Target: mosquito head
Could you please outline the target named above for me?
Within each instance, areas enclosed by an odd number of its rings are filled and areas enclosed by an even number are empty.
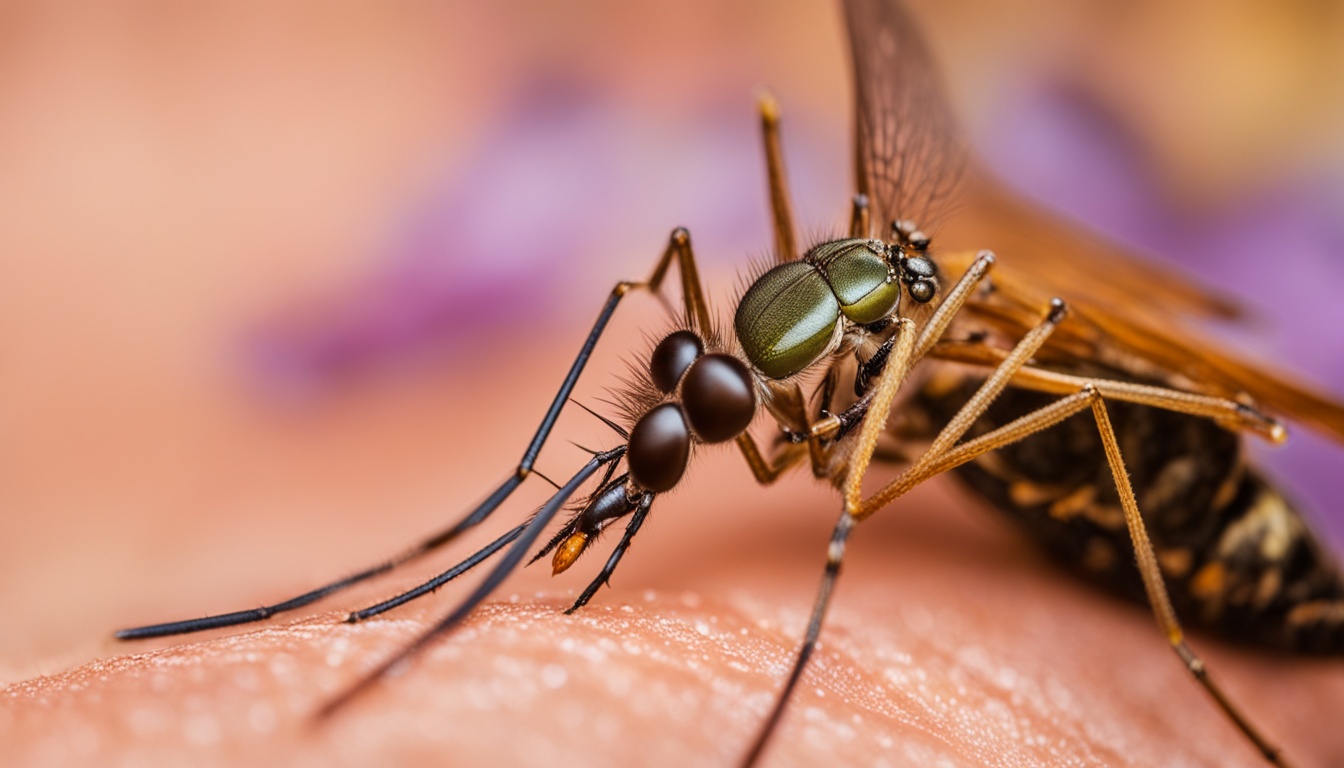
[[[689,463],[692,446],[697,443],[721,443],[735,438],[747,428],[756,413],[758,402],[754,377],[748,365],[732,355],[722,352],[706,352],[706,342],[697,332],[683,329],[668,334],[656,346],[649,358],[648,379],[656,389],[629,431],[627,460],[631,482],[638,489],[657,493],[669,490],[680,481]]]

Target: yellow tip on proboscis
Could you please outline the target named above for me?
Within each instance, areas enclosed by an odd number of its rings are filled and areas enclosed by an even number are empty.
[[[576,532],[566,539],[556,550],[552,562],[554,576],[568,569],[575,562],[585,549],[588,542],[588,536],[584,533]]]

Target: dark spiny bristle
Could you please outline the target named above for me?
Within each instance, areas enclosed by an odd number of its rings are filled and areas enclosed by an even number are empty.
[[[608,388],[609,398],[603,401],[614,407],[617,413],[614,420],[622,424],[628,431],[641,416],[663,400],[664,396],[654,385],[647,370],[646,365],[636,360],[626,360],[626,373],[617,376],[618,385]]]

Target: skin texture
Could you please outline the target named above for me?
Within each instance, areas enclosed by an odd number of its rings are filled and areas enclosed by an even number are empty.
[[[514,463],[612,280],[643,276],[672,225],[690,225],[718,308],[744,259],[768,240],[749,92],[771,82],[796,120],[786,134],[805,230],[844,208],[848,124],[838,26],[829,10],[776,14],[761,6],[684,12],[680,3],[651,18],[519,9],[515,18],[420,7],[416,14],[287,5],[279,11],[220,4],[188,15],[99,2],[76,14],[16,6],[7,10],[0,118],[0,323],[6,366],[0,381],[0,750],[7,765],[279,764],[734,764],[764,716],[800,638],[838,502],[829,490],[799,475],[760,491],[727,447],[699,452],[681,489],[660,500],[615,579],[579,616],[560,613],[603,559],[610,536],[558,580],[541,563],[514,578],[464,626],[326,724],[313,723],[314,709],[450,608],[466,583],[358,627],[339,619],[451,563],[542,503],[547,486],[535,480],[481,533],[396,575],[257,627],[127,645],[110,639],[113,628],[242,608],[283,598],[396,551],[469,509]],[[818,654],[767,757],[768,764],[1257,765],[1255,757],[1182,672],[1142,608],[1112,600],[1070,578],[994,517],[939,481],[859,528]],[[527,190],[469,175],[456,214],[532,258],[508,265],[503,285],[482,280],[472,242],[442,256],[452,276],[484,296],[424,351],[290,388],[258,369],[251,341],[285,319],[337,325],[399,257],[381,250],[437,172],[453,175],[489,153],[530,163]],[[1229,648],[1196,633],[1194,640],[1230,692],[1303,766],[1344,763],[1344,736],[1331,725],[1344,697],[1339,661],[1296,660]],[[668,318],[644,296],[619,316],[575,399],[601,410],[606,387]],[[580,131],[538,156],[531,127],[553,123],[516,107],[550,97],[561,85],[611,88]],[[561,482],[585,457],[566,440],[602,449],[615,437],[571,407],[538,468]],[[596,160],[644,133],[656,137],[614,177]],[[703,136],[724,109],[734,141]]]
[[[837,502],[832,491],[798,474],[769,489],[756,489],[740,459],[724,447],[698,452],[683,488],[660,500],[610,588],[574,617],[561,613],[604,558],[609,535],[564,575],[552,580],[543,562],[516,577],[463,627],[325,723],[313,719],[317,707],[449,609],[462,584],[360,626],[345,625],[340,610],[362,607],[436,570],[429,562],[325,602],[309,618],[281,618],[257,627],[128,645],[96,640],[96,661],[7,686],[0,701],[0,721],[12,764],[98,762],[221,765],[280,759],[291,764],[439,763],[532,765],[735,764],[764,716],[800,637]],[[1037,765],[1258,765],[1257,758],[1200,692],[1168,651],[1145,609],[1102,595],[1047,561],[1002,521],[962,496],[944,478],[925,487],[857,529],[824,639],[767,758],[767,765],[811,765],[837,754],[856,764]],[[407,537],[392,518],[342,546],[323,545],[320,553],[285,541],[257,540],[247,546],[278,559],[240,574],[234,551],[202,556],[176,586],[129,596],[124,621],[151,621],[255,605],[287,596],[369,559],[368,541],[399,542]],[[1332,765],[1344,757],[1344,736],[1321,726],[1344,697],[1344,672],[1335,661],[1298,660],[1230,648],[1196,633],[1194,640],[1226,687],[1302,765]],[[466,489],[469,479],[498,474],[517,449],[500,435],[447,465],[459,469],[441,488],[464,508],[485,488]],[[530,347],[511,364],[486,356],[484,366],[511,382],[530,369],[563,370],[564,356]],[[501,393],[490,379],[471,379],[445,393],[456,402],[485,402]],[[561,422],[584,443],[605,448],[616,440],[573,413]],[[546,453],[540,466],[550,477],[579,464],[583,454],[569,446]],[[491,527],[497,531],[547,493],[535,480]],[[525,435],[530,417],[517,407],[500,416],[499,433]],[[283,561],[300,564],[305,577],[284,576]],[[614,347],[634,343],[627,329],[610,340]],[[455,424],[477,430],[469,413]],[[426,558],[442,567],[455,558]]]
[[[740,466],[703,471],[694,490],[660,505],[615,586],[577,616],[562,615],[570,591],[529,572],[476,614],[465,627],[328,721],[315,721],[313,710],[444,611],[450,597],[436,597],[359,626],[340,624],[337,611],[174,644],[169,641],[5,688],[0,713],[12,764],[98,762],[215,765],[278,760],[290,764],[434,763],[544,765],[735,764],[765,713],[800,634],[832,503],[802,482],[754,495]],[[820,652],[805,676],[766,761],[773,765],[813,765],[837,756],[852,764],[1025,765],[1257,765],[1256,757],[1188,680],[1142,609],[1102,595],[1068,578],[995,520],[937,488],[917,493],[903,513],[883,514],[859,529]],[[1232,649],[1197,635],[1215,673],[1302,765],[1332,765],[1344,757],[1344,737],[1320,726],[1344,694],[1344,677],[1337,663],[1286,659]],[[573,570],[597,567],[595,556]],[[349,596],[328,603],[359,605]]]

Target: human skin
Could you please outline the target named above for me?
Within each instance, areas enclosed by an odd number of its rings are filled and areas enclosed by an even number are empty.
[[[363,604],[355,598],[331,599],[313,616],[131,647],[108,645],[109,658],[5,687],[0,712],[8,765],[99,764],[399,764],[515,765],[736,764],[765,715],[797,646],[834,502],[802,485],[756,494],[736,471],[697,471],[699,487],[658,512],[630,552],[630,566],[583,611],[568,617],[562,611],[583,577],[536,591],[544,573],[505,587],[466,623],[327,720],[314,711],[446,611],[454,597],[436,596],[360,625],[345,625],[333,607]],[[1076,765],[1258,765],[1259,759],[1182,670],[1143,608],[1113,599],[1069,577],[985,511],[943,487],[921,492],[858,529],[823,640],[766,755],[767,764]],[[1232,648],[1197,633],[1193,638],[1219,680],[1300,765],[1334,765],[1344,758],[1344,736],[1327,725],[1344,697],[1344,673],[1335,662],[1295,659]],[[389,579],[375,595],[412,581]],[[597,567],[595,555],[573,570]]]
[[[475,113],[471,89],[441,81],[455,70],[493,99],[506,90],[473,52],[445,62],[442,32],[462,25],[335,14],[309,36],[306,13],[293,11],[291,38],[249,33],[248,18],[130,17],[124,39],[98,27],[98,15],[15,29],[3,127],[4,297],[3,457],[6,684],[0,703],[0,747],[6,764],[595,764],[736,762],[762,721],[798,643],[838,505],[833,494],[800,475],[762,492],[730,451],[705,452],[678,493],[664,497],[614,580],[580,615],[560,613],[606,556],[602,545],[555,581],[538,565],[509,583],[464,626],[324,725],[311,716],[323,703],[450,608],[458,588],[354,628],[339,618],[445,566],[482,537],[356,591],[255,627],[126,646],[110,639],[115,627],[246,607],[283,598],[365,564],[446,523],[506,474],[585,330],[580,319],[461,332],[488,338],[410,376],[360,383],[288,409],[247,392],[229,345],[288,301],[366,277],[366,250],[443,134],[443,113]],[[1042,559],[1026,541],[940,480],[858,529],[820,650],[765,759],[793,763],[1006,764],[1257,765],[1255,757],[1178,666],[1144,609],[1103,596]],[[1302,765],[1340,764],[1344,748],[1330,723],[1344,697],[1340,666],[1231,649],[1198,633],[1192,640],[1246,711]],[[620,270],[576,267],[585,290],[562,297],[579,318],[615,278],[641,276],[667,227],[691,225],[704,258],[738,263],[704,223],[661,211],[628,252],[618,244]],[[845,114],[837,39],[816,43],[832,66],[821,107],[786,100],[790,114]],[[557,480],[582,457],[563,440],[613,440],[568,421],[540,467]],[[628,89],[656,93],[664,115],[682,114],[704,83],[651,87],[642,79]],[[622,316],[604,351],[641,350],[639,331],[667,320]],[[579,400],[595,406],[619,365],[598,361]],[[501,514],[506,526],[545,495],[537,481]],[[734,206],[764,208],[755,174],[734,189]],[[608,243],[623,243],[622,217],[604,210],[594,223]],[[731,104],[749,122],[749,85],[731,84]],[[669,196],[691,200],[722,178],[711,177]],[[708,283],[732,285],[731,269],[704,269]],[[186,136],[155,134],[163,115]],[[831,144],[843,169],[842,127]]]

